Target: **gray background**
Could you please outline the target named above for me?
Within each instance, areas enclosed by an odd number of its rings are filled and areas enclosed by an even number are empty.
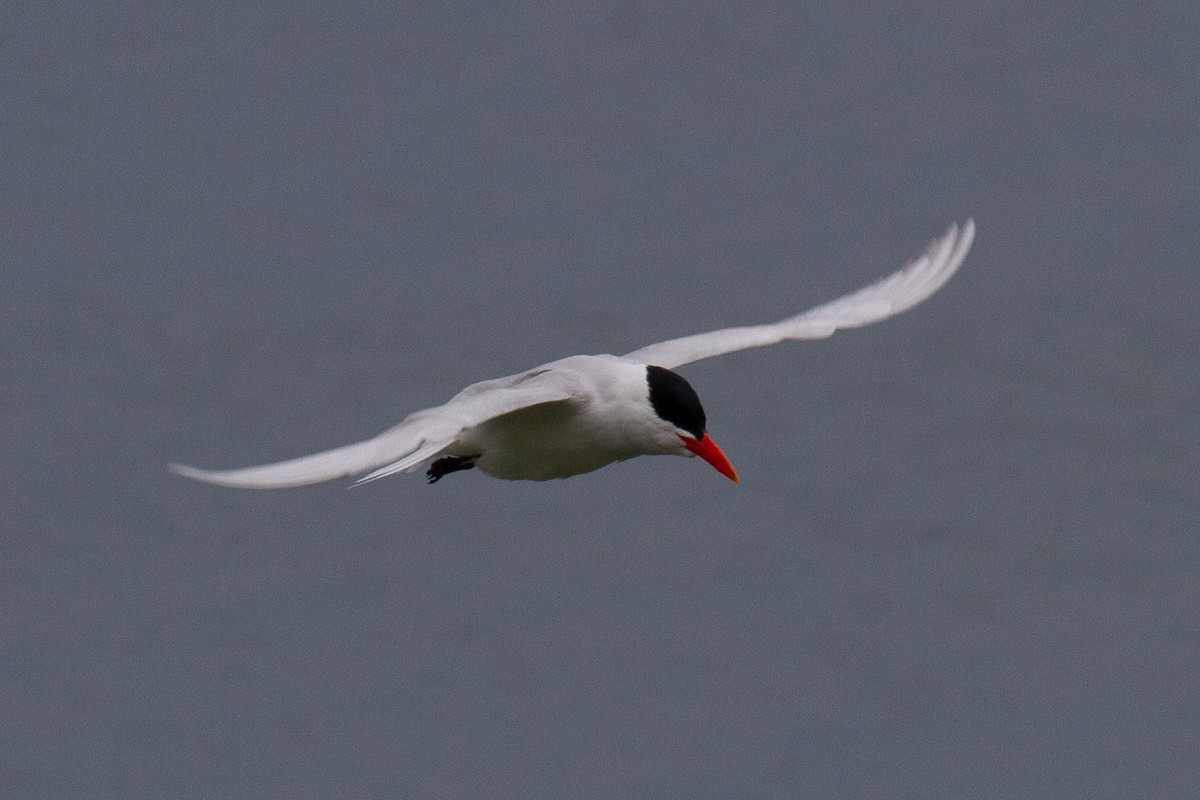
[[[5,10],[1,52],[0,470],[0,796],[8,797],[1195,797],[1200,790],[1197,357],[1200,17],[1196,4],[961,3],[648,4],[644,3],[313,3],[273,10],[240,3],[29,3]],[[345,483],[270,494],[215,489],[168,475],[168,460],[225,468],[297,455],[363,438],[468,384],[577,352],[615,352],[717,326],[772,320],[855,288],[897,267],[952,221],[973,215],[980,235],[962,273],[912,314],[823,342],[750,352],[685,368],[744,484],[735,487],[699,461],[643,458],[561,483],[511,484],[464,472],[430,488],[411,475],[348,491]]]

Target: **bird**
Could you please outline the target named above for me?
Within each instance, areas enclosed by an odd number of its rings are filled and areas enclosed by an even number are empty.
[[[227,487],[270,489],[302,486],[358,474],[357,485],[418,468],[430,461],[425,477],[432,484],[450,473],[474,468],[499,479],[542,481],[572,477],[641,455],[698,456],[735,483],[741,482],[733,465],[707,431],[707,419],[697,392],[675,369],[700,360],[788,341],[825,339],[838,330],[868,325],[907,311],[939,290],[959,268],[973,243],[975,225],[972,219],[951,226],[918,256],[901,269],[861,289],[775,323],[723,329],[655,343],[622,355],[572,355],[517,374],[468,385],[443,405],[414,412],[393,427],[365,441],[282,462],[229,470],[210,470],[170,463],[170,470],[182,476]]]

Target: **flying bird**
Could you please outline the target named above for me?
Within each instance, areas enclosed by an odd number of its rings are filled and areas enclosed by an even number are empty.
[[[357,484],[416,469],[432,459],[426,474],[431,484],[451,472],[473,468],[500,479],[540,481],[570,477],[641,455],[699,456],[735,483],[740,481],[734,467],[706,431],[706,416],[696,391],[673,369],[703,359],[792,340],[822,339],[839,329],[861,327],[904,312],[932,295],[957,271],[972,243],[975,224],[953,225],[904,268],[860,290],[776,323],[718,330],[652,344],[624,355],[574,355],[518,374],[469,385],[443,405],[414,412],[397,425],[368,440],[300,458],[259,466],[217,472],[172,463],[170,470],[193,479],[230,487],[279,488],[306,485],[366,472]]]

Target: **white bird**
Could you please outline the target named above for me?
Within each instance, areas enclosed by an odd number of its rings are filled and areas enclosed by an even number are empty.
[[[412,413],[396,426],[366,441],[292,460],[241,469],[212,471],[174,464],[169,469],[186,477],[231,487],[278,488],[306,485],[370,471],[356,482],[361,483],[415,469],[434,458],[426,473],[431,484],[450,472],[475,467],[494,477],[512,480],[544,480],[569,477],[641,455],[698,455],[734,482],[740,481],[730,461],[707,433],[705,414],[696,392],[673,368],[727,353],[789,341],[826,338],[838,329],[865,326],[905,311],[932,295],[957,271],[972,243],[975,225],[968,219],[962,226],[954,225],[904,268],[860,290],[776,323],[719,330],[653,344],[623,355],[578,355],[547,363],[526,372],[470,385],[443,405]]]

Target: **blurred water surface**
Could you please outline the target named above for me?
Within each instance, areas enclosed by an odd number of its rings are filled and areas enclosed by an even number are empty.
[[[10,10],[2,33],[0,267],[0,470],[0,794],[6,797],[1194,797],[1200,788],[1197,503],[1200,124],[1195,7],[954,3],[651,5],[629,1],[522,5],[318,3],[290,10],[233,3],[43,3]],[[744,483],[735,487],[695,460],[644,458],[562,483],[512,485],[467,472],[430,487],[412,475],[348,491],[343,484],[276,493],[230,492],[166,474],[170,459],[220,468],[272,460],[361,439],[468,384],[576,352],[621,352],[670,336],[781,317],[859,286],[898,266],[953,220],[973,215],[980,233],[963,272],[930,302],[900,318],[823,342],[752,352],[685,368]]]

